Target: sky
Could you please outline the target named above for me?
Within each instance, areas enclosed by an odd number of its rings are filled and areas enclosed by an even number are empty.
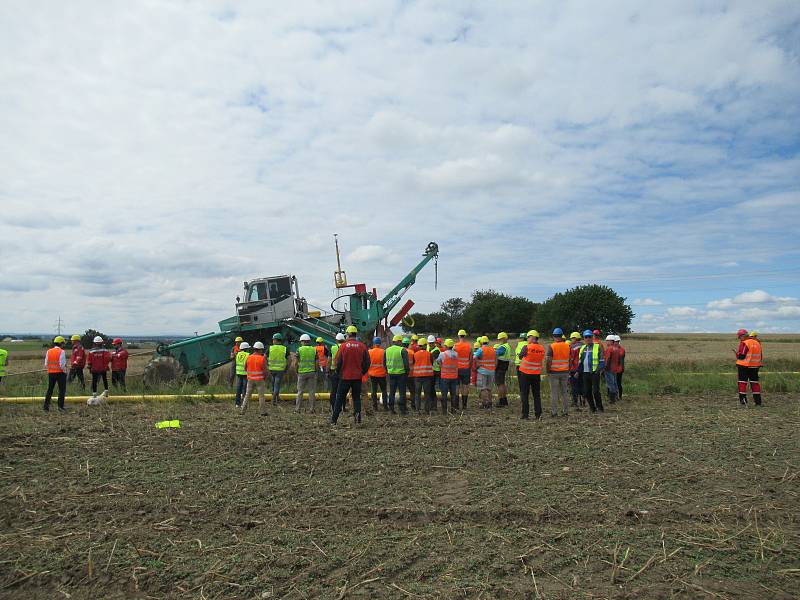
[[[291,272],[311,304],[327,308],[335,292],[333,233],[338,233],[347,277],[385,294],[419,259],[429,240],[440,244],[437,287],[431,264],[408,294],[422,312],[434,311],[445,299],[488,288],[541,301],[556,292],[587,283],[609,284],[633,305],[635,331],[800,331],[800,35],[800,3],[795,1],[415,2],[176,2],[58,2],[0,3],[0,332],[51,332],[60,316],[68,332],[95,328],[114,335],[209,332],[231,314],[244,280]]]

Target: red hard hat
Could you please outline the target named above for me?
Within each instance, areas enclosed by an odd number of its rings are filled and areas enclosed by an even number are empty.
[[[597,329],[596,329],[592,331],[593,335],[597,335],[597,336],[601,335],[601,331]]]
[[[112,340],[112,345],[120,345],[122,344],[122,340],[120,338],[116,338]]]
[[[442,343],[442,338],[438,337],[436,339],[437,344],[438,343]]]
[[[748,335],[748,331],[744,329],[739,329],[737,332],[737,337],[740,337],[744,335]]]

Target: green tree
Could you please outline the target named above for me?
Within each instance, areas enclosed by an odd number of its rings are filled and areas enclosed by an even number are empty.
[[[441,330],[449,332],[455,331],[456,329],[460,328],[460,323],[467,305],[466,301],[459,297],[455,297],[447,300],[441,304],[441,312],[446,316],[447,320]]]
[[[104,342],[103,347],[109,347],[109,338],[103,333],[93,329],[87,329],[82,336],[81,341],[82,345],[86,348],[91,348],[94,344],[93,340],[97,335],[103,338]]]
[[[495,335],[501,331],[505,331],[509,333],[530,329],[530,317],[536,309],[537,305],[529,299],[519,296],[511,296],[491,290],[480,290],[473,293],[471,301],[464,311],[463,318],[464,326],[471,335],[488,334]]]
[[[608,286],[592,284],[577,287],[554,295],[536,309],[536,325],[543,335],[556,327],[560,327],[566,331],[581,331],[585,329],[599,329],[604,332],[628,333],[634,315],[630,306],[625,303],[625,299]]]

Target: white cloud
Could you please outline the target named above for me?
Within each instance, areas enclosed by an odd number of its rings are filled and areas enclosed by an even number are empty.
[[[209,330],[229,314],[243,279],[293,272],[307,298],[332,298],[333,232],[340,232],[348,277],[366,283],[398,281],[419,259],[427,241],[437,240],[442,248],[438,291],[429,267],[410,292],[421,310],[434,310],[444,299],[489,286],[541,300],[552,292],[590,280],[663,277],[759,263],[771,268],[797,259],[793,225],[800,220],[800,161],[795,150],[800,70],[786,25],[800,19],[800,4],[780,0],[712,6],[693,3],[488,4],[375,2],[335,6],[300,0],[289,7],[254,1],[221,2],[104,4],[69,13],[38,3],[0,6],[0,197],[0,253],[0,329],[46,330],[59,312],[73,329],[95,326],[119,333]],[[660,290],[631,291],[654,309],[659,301],[690,305],[697,299],[670,300]],[[791,324],[794,303],[745,306],[770,311]],[[592,226],[592,245],[565,236],[583,222]],[[733,292],[706,310],[729,312],[739,305]],[[759,243],[742,247],[741,224]]]
[[[635,306],[645,306],[650,307],[655,306],[659,306],[663,304],[661,301],[650,298],[646,298],[642,299],[636,299],[631,303]]]
[[[701,312],[696,309],[691,307],[685,306],[681,306],[679,307],[671,307],[667,309],[666,314],[671,317],[691,317],[696,316]]]

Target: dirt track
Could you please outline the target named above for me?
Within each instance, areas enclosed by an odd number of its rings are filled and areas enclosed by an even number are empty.
[[[489,413],[472,409],[460,418],[371,416],[362,428],[326,426],[321,415],[294,415],[286,405],[266,418],[237,416],[227,404],[191,403],[81,407],[64,416],[41,414],[31,407],[0,407],[2,562],[0,585],[2,595],[21,598],[88,597],[409,597],[668,597],[672,595],[771,598],[794,598],[799,587],[800,527],[798,410],[793,399],[772,397],[766,409],[739,410],[729,402],[668,399],[627,402],[603,415],[520,423],[512,411]],[[181,430],[155,430],[154,421],[167,418],[183,419]]]

